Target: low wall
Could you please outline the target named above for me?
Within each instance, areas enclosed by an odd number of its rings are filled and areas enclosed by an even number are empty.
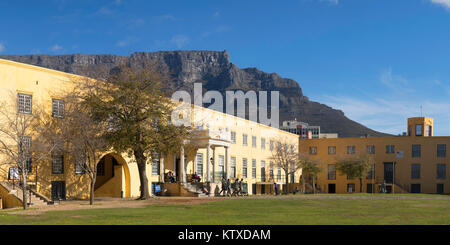
[[[12,194],[9,194],[9,192],[6,188],[1,185],[0,186],[0,197],[1,203],[0,203],[2,207],[0,208],[8,208],[19,207],[23,206],[22,202],[19,198]]]

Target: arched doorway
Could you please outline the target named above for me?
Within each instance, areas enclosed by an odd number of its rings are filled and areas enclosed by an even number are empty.
[[[94,190],[96,197],[130,197],[130,174],[128,166],[126,162],[120,155],[113,153],[108,153],[103,156],[100,160],[97,166],[97,175]]]

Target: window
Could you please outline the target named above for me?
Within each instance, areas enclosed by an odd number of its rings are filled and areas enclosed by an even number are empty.
[[[273,180],[274,178],[274,172],[273,167],[274,169],[274,164],[271,160],[269,167],[269,176],[270,176],[269,178]]]
[[[282,168],[278,167],[277,176],[277,180],[280,181],[281,181],[281,169]]]
[[[329,164],[328,167],[328,180],[336,180],[336,165],[334,164]]]
[[[265,138],[261,138],[261,149],[265,149],[266,148],[265,146],[266,142],[265,144]]]
[[[266,179],[265,166],[265,162],[263,159],[261,162],[261,180],[263,183]]]
[[[231,140],[232,144],[236,144],[236,132],[232,131],[231,134]]]
[[[19,93],[18,96],[18,112],[20,113],[27,114],[31,114],[32,112],[32,95]]]
[[[273,150],[274,148],[274,141],[270,140],[270,150]]]
[[[64,156],[62,153],[58,152],[53,152],[52,155],[52,174],[63,174],[64,172]]]
[[[295,151],[295,146],[293,145],[291,145],[290,149],[291,147],[291,153],[292,155]]]
[[[102,158],[97,165],[97,175],[100,176],[105,176],[105,160],[106,159]]]
[[[230,169],[231,173],[230,174],[230,178],[234,178],[232,179],[236,178],[236,157],[231,157],[231,164]]]
[[[328,149],[328,154],[331,155],[335,155],[336,153],[336,146],[329,146]]]
[[[373,145],[367,145],[367,153],[370,154],[375,154],[375,146]]]
[[[425,130],[426,128],[425,136],[432,136],[432,126],[430,125],[426,125],[426,126]]]
[[[21,136],[23,137],[19,137],[18,144],[18,148],[20,156],[25,158],[25,166],[24,166],[27,172],[30,173],[32,172],[32,138],[29,136]]]
[[[391,154],[395,153],[395,146],[393,145],[386,145],[386,152],[387,154]]]
[[[224,164],[224,157],[223,155],[219,155],[219,161],[218,165],[219,169],[219,177],[225,177]]]
[[[256,139],[257,141],[256,136],[252,136],[252,147],[255,148],[257,147],[256,141]]]
[[[423,126],[422,124],[417,124],[416,127],[416,136],[422,136]]]
[[[196,169],[197,175],[202,176],[203,176],[203,153],[197,153],[196,158]]]
[[[159,175],[160,173],[160,154],[155,152],[155,153],[152,154],[152,175]]]
[[[412,145],[412,157],[421,157],[421,145]]]
[[[245,158],[242,159],[243,165],[243,178],[247,178],[247,159]]]
[[[408,130],[408,136],[411,136],[412,134],[412,125],[409,125]]]
[[[347,192],[350,193],[356,192],[355,191],[355,184],[347,184]]]
[[[75,174],[85,174],[86,172],[86,162],[87,160],[86,153],[82,152],[84,153],[80,153],[79,157],[78,155],[76,160],[75,158]]]
[[[317,153],[317,147],[309,147],[309,154],[314,155],[318,154]]]
[[[65,105],[64,100],[56,99],[52,99],[52,116],[56,118],[63,118],[64,116]]]
[[[420,164],[412,164],[411,167],[411,178],[414,179],[420,179]]]
[[[347,154],[355,154],[355,146],[347,146]]]
[[[254,178],[255,180],[256,176],[256,159],[252,159],[252,178]]]
[[[437,164],[437,179],[446,179],[446,165],[444,164]]]
[[[248,135],[247,134],[243,134],[243,146],[247,146],[248,144],[247,143],[247,139]]]
[[[437,157],[444,158],[446,157],[446,144],[438,144],[437,147]]]

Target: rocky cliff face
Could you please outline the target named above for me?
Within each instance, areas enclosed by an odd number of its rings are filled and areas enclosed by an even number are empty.
[[[81,54],[65,55],[1,55],[0,58],[39,66],[75,74],[89,76],[88,71],[93,69],[109,71],[121,63],[125,63],[135,66],[144,67],[149,64],[157,64],[168,71],[173,79],[168,85],[173,89],[181,89],[192,91],[194,82],[202,82],[204,90],[217,90],[223,93],[228,90],[280,91],[280,123],[284,120],[296,119],[314,125],[320,125],[322,132],[338,133],[340,137],[358,137],[367,134],[371,136],[383,136],[387,134],[375,131],[347,118],[342,111],[333,109],[325,105],[311,101],[303,94],[301,88],[297,82],[291,79],[283,78],[274,73],[269,74],[261,71],[256,68],[249,68],[241,69],[230,62],[229,54],[225,51],[221,52],[211,51],[163,51],[161,52],[142,52],[134,53],[130,56],[106,55],[85,55]]]

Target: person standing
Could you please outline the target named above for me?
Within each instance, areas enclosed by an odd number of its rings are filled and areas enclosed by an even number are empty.
[[[278,195],[278,186],[276,182],[275,181],[274,186],[275,195]]]

